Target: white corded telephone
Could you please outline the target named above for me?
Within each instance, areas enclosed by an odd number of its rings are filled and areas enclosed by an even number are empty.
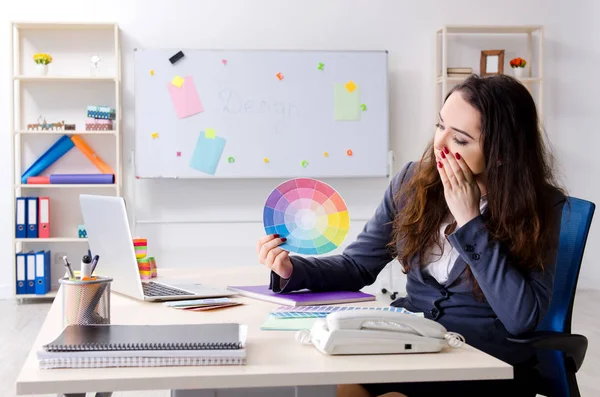
[[[321,352],[332,355],[412,353],[440,352],[445,346],[460,347],[464,344],[464,339],[461,335],[447,331],[445,327],[435,321],[411,314],[380,311],[362,310],[360,311],[347,311],[333,312],[326,317],[318,319],[310,330],[301,331],[297,334],[297,338],[301,343],[312,344]]]

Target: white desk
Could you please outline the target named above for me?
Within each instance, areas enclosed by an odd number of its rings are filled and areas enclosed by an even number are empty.
[[[57,337],[62,330],[61,307],[62,296],[60,290],[17,379],[17,394],[32,394],[100,392],[140,390],[176,390],[203,389],[207,392],[176,392],[177,396],[193,396],[235,395],[245,388],[270,388],[283,387],[293,391],[292,395],[333,395],[336,384],[423,381],[512,379],[513,371],[511,366],[467,345],[459,349],[448,349],[436,354],[376,355],[368,356],[325,356],[313,347],[295,342],[295,331],[261,331],[260,327],[270,311],[279,305],[242,297],[233,297],[246,304],[211,312],[188,312],[167,307],[160,303],[142,302],[113,293],[111,299],[111,323],[116,324],[142,324],[240,322],[248,325],[247,366],[221,366],[40,370],[35,353],[41,346]],[[177,278],[217,286],[261,284],[268,283],[268,269],[259,266],[248,268],[159,270],[160,277]],[[369,302],[362,305],[387,305],[387,302]]]

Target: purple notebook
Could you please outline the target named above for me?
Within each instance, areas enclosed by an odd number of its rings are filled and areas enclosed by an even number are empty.
[[[229,289],[241,295],[261,300],[269,301],[283,305],[292,306],[301,306],[324,305],[336,304],[353,302],[372,301],[376,300],[376,296],[358,291],[313,292],[306,290],[297,291],[288,293],[275,293],[269,289],[267,285],[259,286],[228,286]]]

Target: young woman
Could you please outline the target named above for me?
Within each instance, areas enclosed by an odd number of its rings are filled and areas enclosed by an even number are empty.
[[[526,347],[509,343],[506,337],[534,330],[545,314],[552,295],[561,216],[566,197],[554,180],[548,153],[543,141],[535,104],[527,89],[515,79],[502,75],[484,78],[473,76],[454,88],[446,98],[440,113],[434,137],[420,161],[408,163],[393,179],[375,213],[358,236],[341,254],[322,257],[290,256],[278,246],[284,239],[270,234],[257,241],[257,252],[260,262],[271,269],[271,289],[276,292],[286,292],[306,288],[313,290],[357,290],[374,282],[379,272],[394,258],[398,259],[407,275],[407,295],[391,303],[414,312],[423,312],[425,316],[464,336],[467,343],[515,366],[515,379],[502,381],[379,384],[339,386],[339,395],[373,396],[395,391],[411,397],[419,396],[492,395],[535,396],[530,389],[535,371],[535,354]]]

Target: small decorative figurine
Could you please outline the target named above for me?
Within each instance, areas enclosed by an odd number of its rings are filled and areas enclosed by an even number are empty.
[[[93,55],[90,57],[90,61],[92,65],[90,69],[90,74],[93,76],[98,76],[99,74],[99,70],[98,66],[102,59],[99,55]]]
[[[54,123],[48,123],[44,117],[42,123],[41,119],[42,121],[42,116],[40,115],[38,119],[38,122],[36,123],[27,124],[27,130],[61,130],[64,128],[65,124],[64,120]]]
[[[87,232],[85,226],[86,225],[78,225],[78,237],[81,238],[87,238]]]

